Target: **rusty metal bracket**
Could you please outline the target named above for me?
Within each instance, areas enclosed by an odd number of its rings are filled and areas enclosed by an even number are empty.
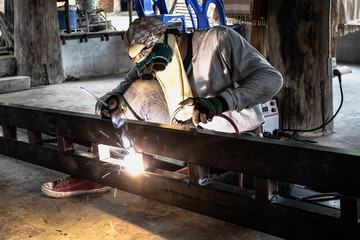
[[[126,120],[120,129],[114,128],[111,122],[92,115],[0,103],[0,123],[5,130],[0,138],[0,154],[5,155],[103,184],[149,198],[238,224],[281,237],[302,239],[306,238],[345,237],[353,238],[360,236],[359,217],[360,179],[360,153],[356,151],[253,137],[249,136],[210,132],[205,130],[187,129],[181,127]],[[255,176],[255,189],[248,189],[216,182],[204,187],[193,184],[184,175],[164,169],[160,169],[152,156],[175,159],[186,164],[194,164],[249,174]],[[116,147],[122,146],[122,136],[128,137],[137,151],[146,155],[148,170],[135,177],[119,170],[119,165],[109,162],[105,165],[99,155],[79,150],[71,144],[81,142],[88,146],[100,144]],[[336,192],[342,195],[340,209],[308,202],[298,201],[289,197],[280,196],[277,192],[277,180],[306,186],[315,190],[326,192]],[[19,128],[28,130],[30,141],[23,141],[18,138],[16,132]],[[40,133],[55,137],[59,140],[52,145],[42,140]]]

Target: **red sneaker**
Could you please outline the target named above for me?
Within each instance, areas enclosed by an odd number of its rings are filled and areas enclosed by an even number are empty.
[[[55,198],[61,198],[78,195],[85,194],[104,193],[110,190],[110,187],[106,186],[93,182],[79,178],[70,176],[63,179],[52,182],[45,183],[41,186],[41,190],[44,195]]]

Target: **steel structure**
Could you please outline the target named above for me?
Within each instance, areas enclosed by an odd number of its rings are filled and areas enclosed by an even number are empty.
[[[4,134],[0,138],[0,153],[14,158],[90,180],[122,190],[251,228],[281,237],[294,239],[335,237],[348,238],[360,237],[359,217],[360,179],[360,152],[349,150],[240,135],[210,132],[205,130],[185,129],[180,127],[135,121],[124,121],[122,128],[116,129],[111,122],[92,115],[0,103],[0,122]],[[143,155],[147,170],[135,176],[119,170],[119,165],[111,162],[111,158],[104,159],[99,151],[99,144],[116,147],[122,146],[125,137],[131,141],[135,150]],[[198,186],[195,168],[199,165],[253,175],[255,188],[250,189],[214,182],[207,186]],[[302,201],[291,195],[286,196],[278,193],[278,181],[304,186],[312,189],[319,193],[335,193],[340,207],[332,207],[317,201]],[[189,166],[189,176],[170,171],[165,167],[163,159],[174,159]],[[308,190],[297,188],[298,193],[306,198]],[[92,153],[75,146],[93,147]],[[27,133],[25,137],[21,136],[24,129]]]

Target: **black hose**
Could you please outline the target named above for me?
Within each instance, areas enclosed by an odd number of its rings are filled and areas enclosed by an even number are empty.
[[[321,95],[322,111],[322,119],[323,127],[323,131],[325,131],[325,124],[324,126],[325,122],[325,82],[326,81],[322,80],[320,82]]]
[[[334,72],[334,76],[338,76],[340,90],[341,96],[341,101],[339,106],[336,112],[329,120],[318,127],[311,129],[306,130],[296,129],[282,129],[282,131],[300,132],[308,132],[315,131],[319,129],[323,128],[328,124],[336,117],[340,110],[342,106],[344,97],[343,95],[342,84],[341,73],[338,69],[334,69],[333,74]]]

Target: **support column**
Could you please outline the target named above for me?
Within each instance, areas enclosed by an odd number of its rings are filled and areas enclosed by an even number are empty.
[[[17,61],[18,71],[17,75],[30,76],[31,78],[31,86],[45,85],[49,84],[60,83],[64,80],[60,44],[60,40],[57,7],[56,1],[40,0],[35,1],[31,0],[14,0],[14,40],[15,56]]]
[[[328,76],[327,62],[331,55],[330,36],[330,1],[294,0],[271,0],[269,6],[268,18],[269,34],[269,62],[282,73],[284,80],[284,86],[278,95],[282,117],[281,116],[283,129],[312,129],[323,125],[323,114],[326,121],[333,116],[332,81],[332,77]],[[333,129],[333,121],[325,127],[324,131]],[[323,135],[323,129],[321,128],[311,134]],[[325,98],[322,102],[322,94]],[[320,83],[324,83],[323,87]]]

